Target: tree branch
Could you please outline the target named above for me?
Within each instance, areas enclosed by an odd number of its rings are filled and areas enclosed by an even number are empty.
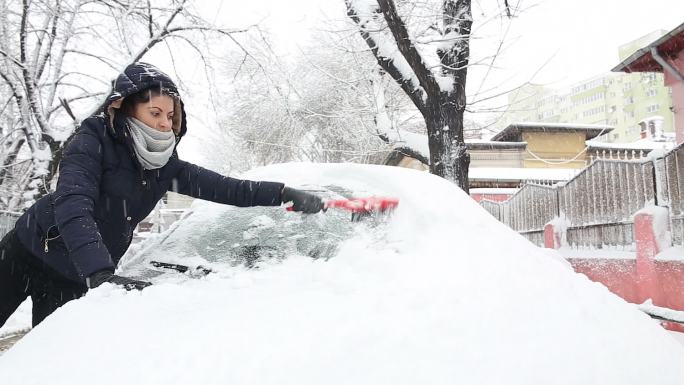
[[[90,93],[74,97],[68,98],[60,98],[60,104],[55,106],[47,113],[48,117],[50,116],[61,108],[65,108],[65,109],[73,119],[73,113],[68,110],[64,104],[66,101],[67,105],[71,102],[94,97],[107,96],[102,92],[97,92],[95,93]]]
[[[347,6],[347,14],[359,28],[359,32],[375,57],[378,63],[398,84],[418,109],[422,112],[426,112],[426,106],[423,98],[425,91],[418,85],[414,85],[410,78],[405,77],[403,73],[397,68],[392,59],[382,56],[379,51],[378,44],[363,24],[350,0],[346,0]]]
[[[170,32],[169,27],[173,21],[182,11],[187,0],[182,0],[179,4],[170,15],[165,24],[156,35],[152,36],[148,41],[146,45],[134,56],[130,62],[133,63],[138,61],[153,47],[159,42],[163,40],[164,36],[168,35]]]
[[[380,8],[400,52],[404,57],[417,77],[421,85],[430,96],[434,97],[438,97],[440,90],[439,86],[433,74],[427,67],[412,41],[410,37],[403,21],[398,14],[396,7],[393,0],[377,0]]]
[[[44,54],[39,61],[36,61],[36,73],[35,78],[40,79],[43,73],[47,63],[50,57],[53,45],[57,35],[57,31],[58,25],[60,19],[61,11],[61,2],[58,0],[56,6],[56,10],[54,10],[51,18],[52,22],[52,27],[48,36],[48,44]],[[40,49],[38,49],[36,53],[40,53]]]
[[[120,69],[116,66],[110,61],[100,55],[95,54],[88,52],[83,51],[74,49],[66,49],[64,54],[72,53],[81,55],[89,57],[98,60],[112,69],[118,72]]]

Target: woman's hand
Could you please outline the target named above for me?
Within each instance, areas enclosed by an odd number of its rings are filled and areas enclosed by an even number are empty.
[[[324,202],[316,195],[303,191],[291,188],[284,187],[282,193],[282,203],[293,202],[292,210],[295,211],[309,214],[313,213],[317,213],[322,210],[325,210]]]

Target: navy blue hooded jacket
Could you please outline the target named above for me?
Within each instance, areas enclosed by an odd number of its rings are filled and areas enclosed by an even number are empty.
[[[154,67],[144,63],[136,63],[127,67],[116,81],[102,113],[86,119],[65,147],[59,169],[59,177],[55,191],[42,197],[19,218],[15,226],[18,238],[31,253],[65,277],[77,282],[84,282],[86,277],[99,270],[114,268],[130,244],[135,226],[150,213],[164,193],[170,190],[196,198],[243,207],[280,205],[283,184],[272,182],[255,182],[227,177],[179,159],[175,151],[165,166],[154,170],[143,170],[136,157],[124,114],[118,110],[124,98],[139,91],[156,87],[161,88],[166,93],[177,94],[177,89],[169,77]],[[173,127],[177,143],[186,132],[186,115],[179,97],[176,102]]]

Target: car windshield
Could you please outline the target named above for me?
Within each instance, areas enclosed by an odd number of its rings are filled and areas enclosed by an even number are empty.
[[[329,209],[325,213],[310,215],[288,212],[282,207],[251,207],[241,208],[224,206],[198,201],[190,213],[164,233],[146,242],[136,256],[123,263],[122,272],[144,278],[151,278],[160,275],[160,270],[153,267],[149,262],[156,261],[192,265],[218,264],[254,268],[264,261],[276,262],[294,254],[307,256],[316,259],[328,259],[335,256],[341,243],[352,236],[355,231],[371,231],[378,233],[388,217],[381,213],[359,215],[340,209]],[[326,199],[350,198],[350,193],[339,186],[326,186],[309,190]]]

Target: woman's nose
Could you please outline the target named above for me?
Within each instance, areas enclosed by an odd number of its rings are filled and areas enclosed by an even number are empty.
[[[159,128],[163,131],[167,131],[171,128],[172,122],[172,120],[170,119],[162,119],[162,120],[159,125]]]

